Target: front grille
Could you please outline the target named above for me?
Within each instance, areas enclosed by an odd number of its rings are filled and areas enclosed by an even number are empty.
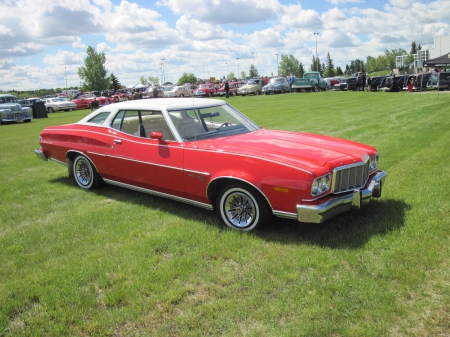
[[[363,163],[359,163],[336,168],[333,173],[333,185],[332,189],[333,193],[341,193],[353,190],[362,188],[366,183],[368,179],[369,173],[369,160],[367,160]]]

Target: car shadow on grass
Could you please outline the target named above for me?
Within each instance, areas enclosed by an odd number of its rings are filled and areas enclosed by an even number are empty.
[[[321,224],[301,223],[291,220],[278,218],[274,218],[266,229],[255,233],[269,241],[278,241],[284,243],[305,243],[337,249],[356,249],[362,247],[374,236],[384,235],[401,229],[404,225],[406,212],[412,207],[402,200],[388,199],[374,200],[368,205],[361,208],[361,210],[345,212]]]
[[[361,210],[345,212],[321,224],[303,223],[292,220],[274,217],[267,226],[259,230],[255,230],[250,233],[267,241],[274,241],[287,244],[295,243],[300,244],[304,243],[336,249],[356,249],[362,247],[374,236],[384,235],[400,229],[404,226],[406,212],[412,207],[399,199],[372,199],[369,205],[364,206]],[[101,189],[82,191],[92,193],[121,202],[133,203],[141,205],[191,221],[198,221],[216,227],[220,230],[231,230],[224,226],[215,212],[173,200],[106,184]],[[76,184],[71,178],[61,177],[50,182],[70,185],[78,189]]]

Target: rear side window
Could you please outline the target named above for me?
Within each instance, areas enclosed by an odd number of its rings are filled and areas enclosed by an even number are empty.
[[[110,114],[110,112],[103,112],[101,113],[100,113],[89,120],[86,122],[97,124],[103,124],[104,122]]]

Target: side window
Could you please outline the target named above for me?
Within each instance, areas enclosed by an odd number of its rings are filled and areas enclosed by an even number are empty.
[[[109,116],[110,112],[104,112],[100,113],[89,120],[87,121],[90,123],[99,124],[103,124],[107,117]]]
[[[162,111],[140,110],[125,110],[118,113],[112,124],[113,128],[125,133],[136,136],[141,137],[149,138],[151,132],[160,132],[163,136],[163,140],[173,140],[175,139],[166,122],[161,112]],[[142,127],[140,126],[142,121]]]

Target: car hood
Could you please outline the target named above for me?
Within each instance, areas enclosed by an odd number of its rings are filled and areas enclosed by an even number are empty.
[[[20,104],[16,103],[3,103],[5,104],[0,104],[0,110],[4,109],[8,109],[12,111],[13,112],[22,112],[22,108]]]
[[[373,155],[377,152],[373,147],[352,141],[327,136],[304,133],[291,132],[261,129],[261,130],[241,135],[234,136],[202,141],[196,143],[196,147],[216,151],[253,156],[293,166],[312,171],[319,167],[324,167],[328,163],[336,160],[340,162],[336,165],[344,165],[362,161],[369,155]]]
[[[256,87],[260,87],[258,86],[260,85],[254,84],[250,85],[246,85],[242,86],[237,90],[246,90],[251,89]]]

